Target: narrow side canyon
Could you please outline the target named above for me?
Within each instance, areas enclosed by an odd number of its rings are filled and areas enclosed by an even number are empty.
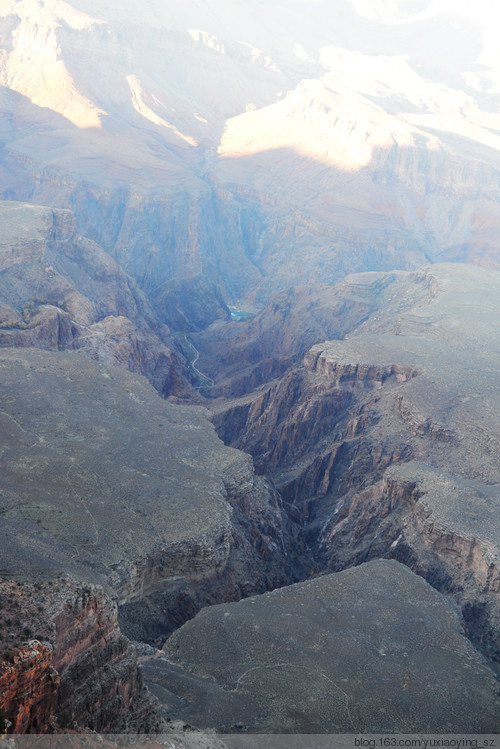
[[[179,395],[162,400],[145,377],[91,358],[85,350],[56,352],[26,347],[0,349],[2,380],[2,517],[0,559],[7,612],[1,615],[5,657],[0,676],[10,687],[1,707],[20,733],[50,730],[163,731],[175,724],[222,731],[447,731],[427,706],[434,698],[427,691],[412,718],[405,719],[405,664],[415,636],[446,658],[447,642],[455,642],[454,681],[439,682],[451,715],[472,719],[478,731],[494,731],[497,701],[494,671],[498,666],[500,609],[498,529],[500,421],[496,393],[498,338],[494,313],[500,288],[498,274],[456,265],[440,265],[418,272],[369,273],[350,276],[335,287],[288,293],[257,315],[240,322],[216,321],[203,333],[191,334],[200,357],[196,365],[214,381],[192,397],[205,405],[181,405]],[[375,719],[379,697],[354,687],[362,677],[346,668],[350,628],[341,620],[339,584],[361,624],[357,636],[378,653],[400,693],[386,722]],[[292,705],[301,698],[289,676],[304,667],[298,653],[318,652],[330,659],[336,634],[344,644],[339,668],[350,686],[337,711],[328,714],[319,692],[311,708],[294,712]],[[251,610],[263,608],[253,625],[257,634],[246,641],[248,665],[235,675],[215,638],[220,665],[199,664],[197,653],[221,607],[227,642],[239,641]],[[333,612],[332,641],[308,622],[301,634],[285,625],[295,606],[313,607],[323,598]],[[414,613],[402,613],[409,594],[436,612],[421,630]],[[388,626],[384,602],[395,616],[412,616],[400,640]],[[282,367],[262,369],[254,381],[247,375],[262,361],[258,340]],[[460,686],[468,663],[477,675],[477,690],[467,698]],[[282,699],[263,712],[261,700],[285,677]],[[310,346],[318,330],[318,311],[333,339]],[[275,632],[265,617],[274,606],[285,623]],[[379,591],[370,614],[367,609],[371,584]],[[212,352],[224,340],[224,354],[217,363]],[[369,614],[376,629],[361,635]],[[261,693],[255,669],[267,675]],[[23,679],[24,701],[15,700]]]

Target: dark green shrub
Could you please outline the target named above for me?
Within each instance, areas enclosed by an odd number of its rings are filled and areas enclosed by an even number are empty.
[[[74,729],[74,722],[67,713],[63,713],[57,717],[57,723],[60,729]]]

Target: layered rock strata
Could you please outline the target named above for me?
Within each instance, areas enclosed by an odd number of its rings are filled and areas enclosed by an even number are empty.
[[[384,302],[342,340],[317,344],[279,380],[231,402],[214,404],[214,419],[220,434],[227,442],[252,453],[258,470],[271,476],[285,500],[296,507],[296,517],[301,517],[320,569],[338,569],[381,556],[391,556],[403,561],[441,590],[456,596],[471,636],[493,660],[498,659],[498,528],[486,520],[498,512],[500,417],[496,395],[499,344],[497,326],[500,283],[498,274],[456,265],[442,265],[420,274],[355,275],[343,282],[353,287],[378,286]],[[403,464],[414,479],[398,484],[390,467]]]
[[[9,729],[12,733],[23,734],[33,732],[47,733],[52,727],[52,723],[57,703],[57,694],[60,682],[59,675],[52,665],[52,649],[47,645],[34,640],[24,645],[6,653],[0,666],[0,709],[10,724]]]
[[[188,396],[191,391],[188,372],[182,363],[168,328],[157,319],[145,297],[136,284],[100,246],[78,234],[74,215],[69,211],[12,202],[1,202],[0,210],[0,347],[35,347],[53,351],[83,348],[92,358],[146,375],[161,395]]]
[[[214,386],[204,392],[210,398],[222,397],[229,398],[249,393],[270,380],[280,377],[291,365],[300,361],[312,346],[320,341],[341,340],[350,335],[367,321],[373,331],[375,318],[388,321],[387,311],[395,318],[410,307],[428,305],[439,291],[437,281],[428,269],[407,274],[391,273],[371,273],[348,276],[334,286],[308,286],[291,288],[275,296],[264,309],[249,318],[227,324],[220,321],[192,337],[200,353],[199,366],[213,378]]]
[[[385,471],[382,481],[352,496],[348,508],[341,510],[322,530],[321,551],[335,568],[341,569],[381,555],[399,560],[424,577],[441,592],[452,595],[460,606],[466,631],[470,638],[491,660],[496,668],[500,659],[500,561],[498,515],[500,504],[500,487],[457,478],[420,463],[412,462],[392,466]]]
[[[498,116],[485,98],[497,73],[480,65],[489,53],[479,27],[462,18],[455,27],[429,5],[428,16],[395,14],[410,33],[426,37],[432,58],[402,42],[388,17],[366,18],[366,11],[336,3],[310,5],[302,0],[269,8],[228,7],[214,0],[207,7],[194,4],[166,11],[155,4],[139,17],[118,1],[103,9],[89,3],[26,2],[6,7],[0,17],[1,131],[4,145],[0,158],[1,197],[71,208],[77,216],[79,231],[105,247],[149,294],[159,289],[158,310],[197,330],[199,309],[188,297],[207,278],[207,322],[224,312],[219,297],[267,302],[271,295],[292,285],[337,281],[347,273],[396,268],[410,269],[432,260],[464,260],[498,268],[497,236],[500,219],[497,191],[499,166]],[[306,27],[298,21],[307,13],[311,21]],[[443,61],[442,48],[451,50]]]
[[[79,587],[71,600],[55,615],[54,666],[61,675],[59,703],[79,721],[103,731],[119,728],[132,701],[138,699],[140,682],[135,682],[136,661],[117,626],[115,604],[120,605],[122,630],[137,638],[153,639],[163,637],[208,603],[232,600],[295,580],[308,562],[300,559],[303,549],[298,527],[288,518],[278,494],[260,477],[255,477],[251,457],[222,445],[203,408],[176,405],[160,399],[146,380],[121,369],[98,364],[80,352],[48,352],[25,348],[0,350],[2,388],[1,425],[1,493],[0,568],[4,576],[21,581],[48,582],[61,573],[69,573],[78,584],[102,584],[102,595]],[[102,668],[96,679],[91,674],[99,663]]]
[[[136,652],[119,630],[117,619],[117,607],[99,586],[82,586],[67,577],[61,577],[44,584],[14,583],[4,582],[0,585],[2,600],[2,642],[0,707],[12,725],[10,729],[13,733],[44,733],[70,729],[127,732],[157,732],[163,725],[154,701],[145,688],[139,671]]]

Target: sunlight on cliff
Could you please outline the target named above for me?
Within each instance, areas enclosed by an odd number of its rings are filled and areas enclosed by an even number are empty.
[[[398,146],[402,147],[415,145],[415,128],[408,123],[388,114],[356,92],[345,89],[335,90],[325,78],[320,81],[309,80],[303,81],[282,100],[261,109],[240,115],[229,120],[218,151],[219,156],[229,158],[252,155],[264,151],[287,148],[316,161],[348,171],[356,171],[369,164],[376,148]],[[428,137],[428,147],[438,147],[434,138]]]
[[[4,54],[0,61],[0,84],[26,97],[36,106],[47,108],[64,117],[78,128],[101,128],[101,116],[106,113],[78,91],[77,87],[62,58],[55,30],[56,26],[45,23],[36,23],[29,15],[23,16],[27,3],[21,3],[19,13],[21,21],[12,34],[12,51]],[[28,11],[33,8],[29,4]]]
[[[62,60],[52,60],[48,58],[39,61],[24,57],[21,53],[14,51],[0,68],[0,84],[26,97],[36,106],[47,108],[64,117],[78,128],[101,128],[101,118],[106,112],[96,106],[78,92],[73,81]]]
[[[316,161],[348,171],[356,171],[369,164],[376,148],[411,147],[424,143],[427,149],[436,150],[443,147],[449,135],[458,136],[500,152],[500,114],[483,110],[468,92],[423,78],[405,55],[391,56],[373,56],[329,45],[320,50],[319,60],[325,72],[320,79],[304,79],[282,99],[268,106],[241,114],[228,120],[218,151],[219,156],[229,158],[252,155],[285,147]]]
[[[198,144],[192,137],[184,135],[173,125],[169,123],[158,115],[145,103],[144,99],[145,95],[138,79],[136,75],[127,75],[126,78],[130,89],[132,100],[132,104],[136,112],[154,124],[168,129],[173,132],[176,136],[191,146],[196,147]]]

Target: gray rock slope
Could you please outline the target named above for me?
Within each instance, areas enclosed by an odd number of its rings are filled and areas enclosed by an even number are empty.
[[[291,367],[282,378],[228,403],[215,402],[216,423],[226,442],[252,453],[258,470],[270,475],[285,499],[301,514],[320,569],[334,571],[378,557],[391,556],[407,564],[443,592],[452,594],[460,604],[470,634],[495,662],[500,654],[499,544],[498,513],[499,509],[500,401],[498,397],[500,276],[497,272],[456,264],[443,264],[415,273],[362,274],[346,277],[333,296],[338,308],[341,299],[378,300],[365,310],[366,320],[357,323],[342,339],[314,344],[299,365]]]
[[[207,608],[176,632],[165,645],[165,657],[147,664],[146,674],[152,688],[162,701],[165,715],[175,711],[194,724],[228,731],[238,729],[253,732],[352,733],[491,733],[500,729],[500,712],[494,676],[461,632],[457,614],[446,599],[404,566],[394,561],[378,560],[335,574],[325,576],[233,604]]]
[[[106,363],[120,366],[145,375],[162,395],[190,395],[188,373],[174,349],[174,342],[167,327],[158,321],[145,297],[136,284],[100,246],[77,232],[75,219],[71,211],[3,200],[0,204],[0,346],[23,347],[37,347],[48,350],[85,349],[90,356]]]
[[[4,197],[74,209],[80,232],[94,239],[119,261],[148,293],[160,288],[158,310],[176,324],[179,308],[189,317],[187,329],[197,329],[198,306],[184,303],[200,288],[200,277],[207,279],[207,323],[221,315],[217,299],[267,302],[273,294],[294,284],[332,283],[353,271],[410,269],[428,261],[464,260],[498,268],[500,119],[496,110],[497,68],[484,60],[495,60],[493,19],[483,5],[453,6],[453,23],[442,6],[423,0],[412,13],[404,5],[379,8],[336,0],[277,0],[273,3],[217,0],[163,4],[150,0],[141,3],[110,0],[104,5],[93,0],[4,2],[0,8],[0,193]]]
[[[0,573],[16,579],[35,580],[66,572],[81,581],[101,584],[116,601],[126,607],[139,600],[145,627],[157,634],[172,629],[171,615],[183,619],[182,604],[192,615],[202,603],[238,598],[244,593],[262,590],[285,582],[292,566],[284,551],[294,532],[282,509],[278,495],[261,479],[254,476],[251,457],[222,444],[203,409],[164,402],[143,377],[92,361],[82,353],[45,352],[33,349],[4,349],[0,351],[1,404],[0,409]],[[145,635],[140,616],[134,616],[135,635]],[[148,597],[162,602],[147,611]]]

